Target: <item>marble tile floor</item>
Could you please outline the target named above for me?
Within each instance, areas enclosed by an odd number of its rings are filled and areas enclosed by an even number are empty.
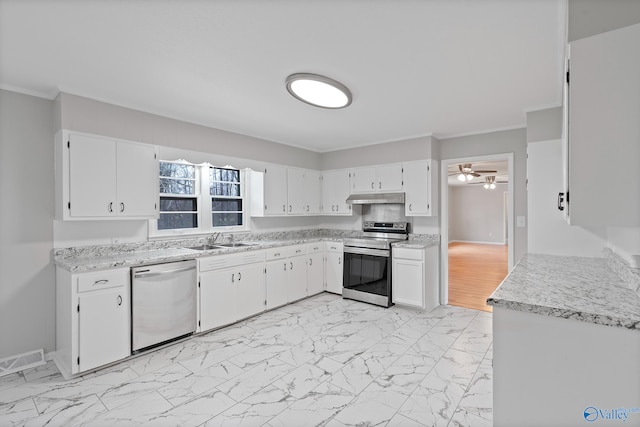
[[[52,362],[40,367],[0,378],[0,426],[261,426],[270,427],[299,426],[492,426],[492,356],[491,313],[450,306],[441,306],[428,313],[395,306],[388,309],[343,299],[335,295],[324,293],[213,332],[192,338],[76,379],[65,381]]]

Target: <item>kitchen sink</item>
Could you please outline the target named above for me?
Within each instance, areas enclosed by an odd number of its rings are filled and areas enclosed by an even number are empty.
[[[233,242],[235,243],[225,243],[214,245],[220,248],[230,248],[239,247],[254,246],[257,244],[249,243],[236,242],[238,243]]]
[[[189,247],[186,249],[199,250],[209,250],[218,249],[220,248],[216,245],[199,245],[201,246]]]

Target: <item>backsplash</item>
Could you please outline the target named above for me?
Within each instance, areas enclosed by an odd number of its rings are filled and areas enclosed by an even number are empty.
[[[609,248],[604,248],[604,257],[607,261],[608,266],[623,279],[629,288],[633,290],[640,296],[640,269],[631,268],[629,264],[623,259]]]

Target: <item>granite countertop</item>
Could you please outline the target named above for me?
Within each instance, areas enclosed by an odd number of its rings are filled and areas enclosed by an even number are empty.
[[[439,246],[439,241],[419,241],[406,241],[393,243],[391,247],[398,248],[419,249],[423,249],[435,246]]]
[[[488,305],[556,317],[572,319],[586,322],[640,331],[640,297],[634,288],[610,268],[606,258],[594,258],[529,254],[524,256],[503,282],[487,300]]]

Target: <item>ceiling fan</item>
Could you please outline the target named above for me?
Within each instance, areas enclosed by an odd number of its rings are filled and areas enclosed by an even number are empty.
[[[458,164],[459,172],[450,173],[449,176],[458,175],[458,180],[463,181],[469,181],[476,177],[480,177],[482,173],[497,173],[497,170],[473,170],[471,162],[464,164]]]
[[[496,180],[496,176],[490,175],[492,176],[485,176],[485,178],[484,182],[477,182],[467,184],[469,185],[482,185],[486,189],[490,189],[492,190],[496,188],[496,184],[508,183],[508,181],[504,180],[499,180],[501,181]]]

